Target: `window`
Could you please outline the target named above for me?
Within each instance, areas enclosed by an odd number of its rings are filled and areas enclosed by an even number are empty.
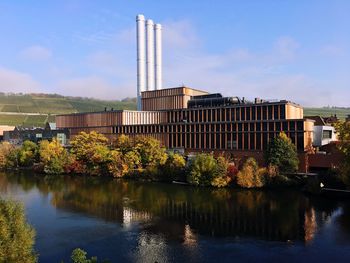
[[[291,121],[290,124],[290,129],[291,131],[295,131],[295,121]]]
[[[261,150],[261,133],[259,132],[260,133],[256,133],[256,148],[257,150]]]
[[[241,108],[241,120],[244,121],[245,119],[245,108]]]
[[[249,107],[247,107],[246,110],[246,120],[250,120],[251,119],[250,116],[251,112],[251,108]]]
[[[274,117],[275,121],[277,119],[279,119],[278,112],[278,106],[276,105],[273,106],[274,112]]]
[[[249,136],[249,135],[246,131],[246,133],[244,133],[244,149],[247,150],[249,149],[248,145],[249,139],[248,140]]]
[[[322,139],[331,139],[332,137],[332,131],[330,130],[323,130],[322,137]]]
[[[236,108],[236,121],[239,121],[240,119],[240,108]]]
[[[274,106],[270,105],[268,107],[268,119],[271,120],[273,119],[273,107]]]
[[[256,113],[255,110],[256,112],[256,108],[254,105],[252,108],[252,120],[256,120]]]
[[[258,106],[257,109],[257,120],[261,120],[261,106]]]
[[[281,131],[281,123],[280,122],[276,122],[276,131]]]
[[[285,105],[280,105],[280,119],[285,119],[286,118],[285,113]]]
[[[243,141],[242,138],[243,140],[242,136],[243,137],[242,134],[243,133],[238,133],[238,149],[243,149]]]

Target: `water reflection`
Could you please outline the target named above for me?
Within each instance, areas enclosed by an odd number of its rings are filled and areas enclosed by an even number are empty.
[[[336,219],[339,225],[346,233],[350,233],[350,205],[343,204],[314,197],[307,197],[295,191],[248,191],[233,189],[222,189],[216,190],[173,185],[115,180],[104,178],[60,177],[46,177],[23,174],[16,174],[2,173],[0,177],[0,193],[14,191],[13,186],[20,186],[23,191],[29,191],[36,188],[43,196],[49,196],[52,206],[62,210],[77,213],[82,213],[90,217],[95,217],[111,222],[116,222],[126,229],[137,225],[141,232],[138,238],[139,254],[150,253],[157,253],[150,258],[159,258],[160,254],[166,253],[166,248],[163,244],[167,242],[175,242],[191,249],[196,247],[199,236],[244,238],[249,237],[266,240],[285,241],[303,241],[307,243],[312,242],[320,228],[329,220],[336,209],[341,205],[343,211]],[[157,244],[157,249],[151,249],[153,244]],[[147,252],[142,250],[146,248]]]

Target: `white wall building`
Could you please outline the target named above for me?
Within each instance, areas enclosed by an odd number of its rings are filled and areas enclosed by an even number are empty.
[[[320,147],[328,144],[334,141],[337,141],[337,137],[336,135],[335,128],[332,126],[325,125],[321,126],[316,126],[315,124],[314,129],[313,147]]]

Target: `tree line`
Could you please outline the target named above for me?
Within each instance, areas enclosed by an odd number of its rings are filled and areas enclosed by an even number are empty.
[[[70,141],[71,146],[69,149],[65,148],[55,139],[51,141],[44,140],[37,144],[27,140],[19,147],[6,142],[0,143],[0,169],[32,168],[37,172],[48,174],[80,174],[84,175],[121,177],[162,181],[183,181],[196,186],[203,186],[224,187],[230,185],[236,185],[246,188],[261,187],[273,184],[288,184],[292,181],[282,174],[296,172],[298,168],[298,159],[296,149],[289,138],[283,133],[271,141],[265,155],[266,167],[260,167],[254,158],[249,158],[243,162],[236,163],[224,156],[217,156],[207,153],[200,153],[194,156],[184,156],[177,153],[169,152],[161,145],[160,141],[150,137],[138,137],[132,138],[122,134],[111,144],[105,136],[96,132],[86,133],[82,132]]]

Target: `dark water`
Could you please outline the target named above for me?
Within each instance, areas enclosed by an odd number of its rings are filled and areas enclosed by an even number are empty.
[[[112,180],[107,178],[51,177],[36,176],[29,174],[14,174],[2,173],[0,177],[0,195],[23,201],[25,205],[28,221],[37,229],[36,249],[40,255],[40,262],[68,262],[71,251],[77,247],[83,248],[91,255],[96,255],[100,259],[108,259],[114,262],[277,262],[350,262],[350,202],[345,200],[329,200],[319,197],[306,196],[296,191],[287,190],[279,191],[257,191],[230,189],[217,190],[192,188],[187,186]]]

